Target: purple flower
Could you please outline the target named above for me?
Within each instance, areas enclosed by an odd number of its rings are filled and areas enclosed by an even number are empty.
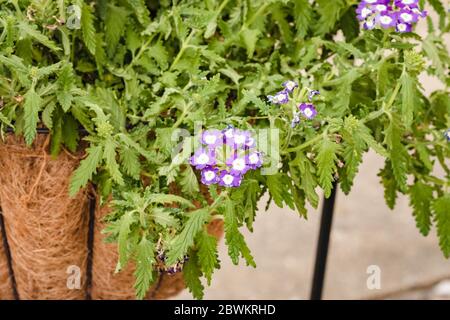
[[[226,164],[230,167],[230,173],[234,175],[242,175],[246,173],[250,168],[251,167],[247,166],[247,162],[245,157],[239,157],[235,155],[231,156],[228,160],[227,158]]]
[[[374,28],[376,24],[375,21],[375,19],[371,19],[366,21],[365,21],[363,25],[364,29],[369,30],[375,29]]]
[[[411,8],[416,8],[418,5],[419,0],[395,0],[395,5],[400,8],[408,7]]]
[[[202,169],[208,166],[213,166],[216,164],[216,160],[215,155],[213,150],[206,150],[203,148],[199,148],[190,159],[190,163],[198,169]]]
[[[409,24],[417,22],[419,16],[411,10],[407,9],[402,9],[402,10],[398,12],[397,17],[398,17],[398,21],[401,23]]]
[[[247,131],[235,129],[234,131],[231,139],[226,138],[226,144],[227,144],[236,148],[238,148],[244,146],[250,136],[250,133]]]
[[[313,104],[309,104],[303,103],[299,105],[299,109],[302,114],[308,119],[313,119],[317,114],[317,112]]]
[[[394,12],[385,12],[383,13],[379,13],[381,14],[377,17],[377,21],[380,23],[381,27],[386,28],[394,27],[396,25],[397,21],[397,14]]]
[[[392,9],[391,7],[384,3],[377,3],[379,4],[374,4],[372,7],[374,11],[379,12],[385,12]]]
[[[367,5],[363,2],[361,2],[356,9],[357,17],[360,20],[364,20],[368,17],[373,13],[372,9],[366,6]]]
[[[275,94],[275,96],[271,96],[271,95],[268,96],[268,100],[272,103],[277,104],[285,104],[289,102],[289,96],[288,91],[284,90]]]
[[[203,131],[200,140],[200,142],[208,146],[209,147],[214,148],[219,146],[223,144],[223,139],[222,132],[218,130],[214,129],[210,130],[207,130]]]
[[[250,153],[247,157],[246,160],[251,169],[255,170],[256,169],[262,166],[262,156],[260,152],[255,151],[255,152]]]
[[[227,187],[236,187],[240,186],[242,180],[242,176],[240,175],[231,174],[231,173],[225,170],[223,170],[220,172],[219,181],[219,185]]]
[[[294,89],[298,87],[298,85],[295,81],[289,80],[287,81],[285,81],[282,85],[285,89],[286,91],[290,93],[293,92]]]
[[[396,26],[396,31],[402,33],[404,33],[411,32],[412,28],[411,24],[403,23],[398,23]]]
[[[320,91],[314,90],[310,90],[308,94],[308,97],[309,101],[312,101],[313,97],[317,95],[320,95]]]
[[[246,148],[252,148],[256,146],[256,141],[250,132],[249,135],[248,135],[245,143],[244,144]]]
[[[419,16],[423,18],[425,18],[428,14],[428,12],[424,10],[422,11],[418,9],[420,8],[412,8],[412,11]]]
[[[447,140],[448,141],[450,142],[450,129],[448,129],[444,134],[444,136]]]
[[[209,185],[217,183],[219,181],[218,172],[219,171],[217,168],[211,167],[205,167],[201,172],[201,182],[206,185]]]

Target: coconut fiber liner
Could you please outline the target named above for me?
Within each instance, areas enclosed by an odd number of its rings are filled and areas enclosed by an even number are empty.
[[[135,299],[135,291],[133,287],[135,280],[133,273],[135,269],[133,264],[129,263],[126,268],[115,274],[115,267],[118,260],[117,244],[109,243],[105,243],[105,235],[100,232],[105,226],[103,218],[111,212],[110,207],[106,204],[98,208],[95,215],[94,240],[93,258],[91,299]],[[161,273],[158,280],[150,289],[146,298],[151,300],[156,299],[166,299],[178,294],[185,288],[182,272],[172,275]],[[219,239],[223,236],[223,220],[212,220],[208,226],[208,232],[212,235]]]
[[[0,237],[0,300],[10,300],[14,299],[12,284],[9,274],[8,260],[7,259],[6,251],[3,244],[3,240],[1,236]],[[1,230],[2,227],[0,223],[0,235],[4,232]]]
[[[68,194],[68,185],[73,171],[78,166],[81,155],[73,155],[63,150],[57,158],[53,159],[48,153],[49,135],[38,135],[31,147],[27,147],[22,139],[8,134],[4,142],[0,142],[0,201],[3,213],[7,238],[11,254],[13,270],[20,299],[85,299],[87,251],[88,221],[87,194],[85,190],[79,192],[76,197],[71,198]],[[71,267],[80,270],[81,279],[79,289],[67,285]],[[2,260],[0,255],[0,265]]]

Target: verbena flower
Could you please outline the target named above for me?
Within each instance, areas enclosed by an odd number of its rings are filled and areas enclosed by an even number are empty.
[[[219,172],[218,168],[210,167],[205,167],[201,172],[201,182],[206,185],[216,184],[219,180]]]
[[[308,119],[313,119],[317,114],[317,110],[316,110],[314,105],[313,104],[301,103],[298,107],[302,115],[306,117]]]
[[[287,81],[285,81],[282,85],[285,89],[287,92],[292,93],[294,89],[298,87],[298,85],[295,81],[289,80]]]
[[[270,95],[268,96],[267,97],[269,101],[270,102],[276,104],[285,104],[289,102],[289,93],[287,90],[283,90],[277,93],[273,96]]]
[[[256,169],[261,167],[263,162],[262,154],[260,152],[256,151],[249,154],[246,159],[248,166],[253,169]]]
[[[218,184],[225,187],[239,187],[245,174],[250,170],[256,170],[262,166],[263,159],[260,153],[255,149],[256,145],[256,140],[253,136],[251,131],[237,129],[230,125],[223,130],[210,129],[202,132],[200,139],[203,146],[198,149],[190,159],[190,164],[200,171],[201,183],[207,185]],[[229,154],[230,150],[232,155],[225,160],[221,159],[221,155]]]
[[[360,21],[363,21],[363,28],[369,30],[373,29],[378,26],[385,29],[393,28],[400,33],[412,31],[412,27],[418,20],[420,18],[426,17],[426,11],[421,11],[418,6],[419,0],[362,0],[356,9],[357,17]]]
[[[227,159],[226,163],[230,168],[230,173],[236,175],[242,175],[246,173],[250,168],[247,164],[246,158],[244,157],[240,157],[236,155],[234,155]]]
[[[217,130],[213,129],[215,130],[207,130],[203,131],[200,138],[200,142],[208,146],[209,147],[214,148],[219,146],[223,144],[223,135],[221,131]]]
[[[198,169],[202,169],[209,166],[214,166],[216,163],[216,159],[215,154],[213,150],[208,150],[203,148],[199,148],[190,159],[190,163]]]
[[[226,170],[222,170],[220,173],[219,180],[219,185],[227,187],[236,187],[240,186],[242,180],[242,176],[240,175],[236,175],[231,173]]]
[[[297,112],[293,114],[293,118],[291,122],[291,127],[293,128],[301,122],[300,115],[301,113],[299,112]]]

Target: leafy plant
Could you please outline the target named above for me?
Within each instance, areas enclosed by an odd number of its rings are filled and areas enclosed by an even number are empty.
[[[440,0],[420,1],[430,5],[439,17],[438,27],[428,16],[428,34],[423,37],[411,32],[399,34],[392,30],[362,31],[356,17],[357,0],[272,0],[268,1],[212,0],[204,1],[84,0],[0,0],[0,118],[2,131],[11,128],[29,144],[35,139],[37,127],[47,127],[51,134],[51,153],[56,156],[64,148],[74,151],[87,145],[86,156],[73,175],[69,192],[74,195],[91,180],[106,199],[112,192],[114,211],[107,219],[109,239],[117,242],[120,256],[116,270],[124,268],[130,259],[136,262],[136,294],[142,299],[156,277],[156,264],[165,254],[166,264],[180,266],[185,255],[190,255],[183,268],[186,284],[197,299],[203,296],[202,276],[209,282],[215,269],[220,267],[216,240],[207,234],[206,224],[213,219],[223,219],[229,255],[236,265],[241,257],[249,265],[256,265],[240,229],[244,225],[252,231],[258,202],[267,192],[275,205],[296,208],[301,217],[307,217],[306,202],[318,207],[317,186],[321,187],[328,197],[337,178],[344,193],[349,193],[365,152],[372,148],[387,160],[379,174],[388,206],[394,208],[398,193],[409,195],[418,228],[424,236],[436,225],[442,251],[447,258],[450,254],[449,179],[449,145],[443,134],[450,125],[449,67],[450,59],[442,38],[450,29],[448,14]],[[228,124],[241,129],[279,129],[280,166],[274,175],[263,175],[260,170],[247,173],[239,188],[200,187],[198,174],[187,162],[197,137],[177,141],[178,128],[194,134],[199,121],[205,129],[225,129]],[[321,91],[316,103],[318,117],[292,126],[292,104],[287,106],[272,105],[265,100],[288,78],[299,83],[296,99],[302,98],[300,89],[311,88]],[[426,95],[418,75],[425,73],[440,80],[443,88]],[[434,174],[439,166],[444,170],[444,177]],[[183,150],[175,157],[171,156],[174,149]]]

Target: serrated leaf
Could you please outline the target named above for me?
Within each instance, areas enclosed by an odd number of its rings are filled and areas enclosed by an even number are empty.
[[[61,50],[61,48],[57,47],[57,45],[46,36],[36,29],[35,29],[27,23],[24,21],[19,21],[18,26],[18,27],[21,31],[22,32],[48,48],[56,52]]]
[[[166,263],[169,265],[171,265],[175,263],[179,260],[186,254],[188,250],[193,244],[196,236],[202,229],[204,225],[207,221],[209,216],[209,211],[204,208],[190,212],[189,213],[189,218],[186,223],[184,228],[181,233],[176,236],[171,244]]]
[[[136,179],[138,179],[141,171],[141,167],[138,154],[135,150],[128,147],[122,147],[120,150],[120,155],[121,163],[126,173],[130,176]]]
[[[176,219],[171,215],[169,210],[165,208],[156,207],[151,210],[151,216],[155,221],[157,223],[164,227],[176,227],[178,223]]]
[[[400,78],[401,86],[401,90],[402,100],[401,109],[402,119],[406,127],[406,128],[410,128],[413,120],[416,100],[416,94],[415,96],[416,90],[414,80],[405,70]]]
[[[252,29],[246,28],[242,30],[241,35],[242,40],[246,48],[248,58],[252,57],[255,50],[256,44],[260,32],[256,29]]]
[[[109,56],[112,56],[115,51],[120,40],[125,30],[125,26],[127,21],[128,11],[121,7],[115,6],[112,4],[108,4],[106,13],[105,26],[105,38],[107,46],[107,51]]]
[[[94,23],[94,16],[92,13],[91,8],[87,3],[83,3],[81,10],[81,28],[84,42],[89,51],[94,56],[96,52],[96,37]]]
[[[433,202],[433,210],[435,215],[435,219],[437,226],[437,231],[439,239],[439,243],[440,247],[446,258],[450,258],[450,198],[450,194],[446,194],[441,197],[437,199]]]
[[[275,203],[278,207],[283,208],[283,203],[285,203],[292,209],[294,209],[294,203],[288,187],[291,183],[286,174],[282,173],[278,173],[276,174],[267,176],[266,182],[270,193]]]
[[[320,185],[324,191],[325,197],[329,197],[333,188],[334,174],[336,172],[337,166],[336,168],[337,154],[341,148],[337,143],[333,142],[327,138],[325,138],[317,145],[316,149],[317,153],[316,160],[319,182]]]
[[[402,143],[402,130],[395,117],[393,117],[386,131],[386,141],[389,148],[390,157],[393,173],[397,184],[400,190],[404,192],[406,191],[407,169],[408,158],[409,156],[404,145]]]
[[[117,143],[113,140],[109,138],[105,141],[103,158],[105,159],[105,164],[113,180],[120,185],[123,185],[124,181],[121,173],[119,169],[119,166],[116,160],[116,151]]]
[[[99,165],[101,160],[102,160],[103,148],[101,145],[96,145],[88,148],[87,151],[87,157],[80,162],[80,166],[75,170],[72,176],[70,185],[69,190],[69,195],[73,196],[83,187],[87,184],[88,181],[92,179],[92,175],[96,173],[98,165]]]
[[[239,231],[237,218],[235,214],[233,202],[230,200],[225,201],[224,218],[225,240],[228,247],[228,253],[233,263],[233,264],[237,265],[239,262],[239,257],[242,256],[245,260],[247,265],[251,266],[256,267],[256,265],[253,256],[252,256],[243,236]]]
[[[79,139],[79,129],[77,121],[69,114],[65,114],[63,117],[62,134],[64,143],[71,152],[75,152],[77,148]]]
[[[33,87],[31,87],[24,96],[24,135],[27,145],[31,145],[35,138],[36,134],[36,129],[39,118],[40,104],[41,106],[42,101],[41,97],[36,93]]]
[[[135,277],[135,282],[134,287],[136,291],[136,295],[138,299],[143,299],[154,280],[153,266],[156,263],[154,253],[155,248],[153,243],[144,237],[143,237],[139,243],[136,247],[136,268],[134,273]]]
[[[204,287],[201,282],[200,279],[202,275],[200,268],[198,264],[198,258],[196,252],[191,252],[189,255],[189,260],[184,264],[183,273],[184,282],[189,290],[196,299],[202,299],[203,297]]]
[[[204,230],[198,234],[196,243],[198,248],[198,259],[200,268],[208,283],[209,286],[211,282],[212,275],[215,269],[219,267],[219,264],[217,248],[217,239],[213,236],[209,235],[206,230]]]
[[[295,21],[297,32],[297,36],[300,38],[304,38],[307,34],[310,28],[312,21],[313,11],[311,5],[308,0],[298,0],[294,2],[294,13]]]
[[[417,182],[409,188],[410,203],[413,208],[413,214],[416,220],[416,224],[421,233],[425,236],[429,233],[431,226],[431,203],[433,199],[433,191],[432,187],[421,182]]]
[[[133,211],[128,211],[121,217],[120,221],[120,225],[118,237],[118,247],[119,259],[116,268],[116,273],[122,270],[127,264],[129,257],[128,241],[128,237],[131,231],[131,225],[136,221],[135,212]]]
[[[199,184],[196,176],[191,166],[186,166],[185,171],[184,169],[181,173],[181,185],[182,191],[188,194],[192,195],[197,192],[199,192]]]

